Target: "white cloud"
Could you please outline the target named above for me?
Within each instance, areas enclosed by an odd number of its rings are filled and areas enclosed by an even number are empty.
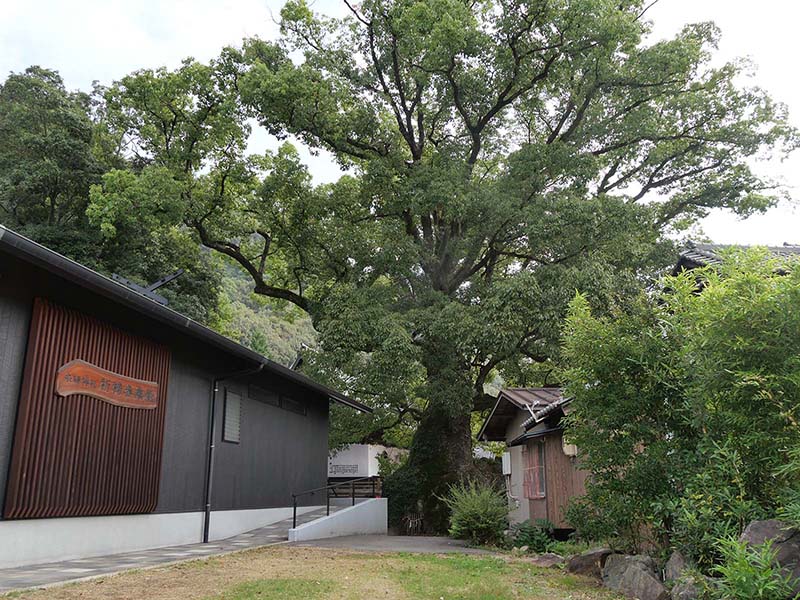
[[[0,22],[0,74],[21,70],[34,63],[59,70],[70,88],[88,89],[95,78],[107,84],[138,68],[176,67],[187,55],[205,61],[216,55],[223,46],[240,43],[245,36],[273,37],[277,31],[267,4],[258,0],[217,1],[213,0],[184,0],[135,2],[116,0],[82,0],[78,2],[12,0],[3,7],[11,13]]]
[[[666,38],[680,30],[685,23],[707,21],[713,21],[721,28],[722,34],[717,60],[727,61],[740,57],[749,58],[757,68],[754,77],[743,83],[764,88],[777,100],[788,104],[794,125],[800,124],[800,82],[794,75],[797,57],[800,52],[800,40],[797,33],[797,23],[800,16],[800,4],[785,0],[765,0],[755,3],[744,0],[662,0],[647,13],[655,24],[653,35],[657,38]],[[742,220],[726,211],[716,211],[704,221],[703,228],[708,236],[716,242],[779,245],[785,242],[800,244],[800,213],[797,205],[787,202],[765,214]],[[753,165],[757,171],[785,182],[794,198],[800,200],[800,152],[796,152],[787,161]]]

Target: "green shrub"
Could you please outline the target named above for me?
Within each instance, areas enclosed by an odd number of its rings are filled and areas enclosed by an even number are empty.
[[[418,483],[420,479],[418,471],[406,462],[383,480],[382,495],[388,499],[388,522],[391,527],[402,527],[404,518],[410,514],[421,512],[417,502],[418,494]]]
[[[568,438],[581,449],[580,466],[591,473],[585,496],[573,503],[566,517],[584,539],[603,539],[627,553],[654,547],[666,553],[675,548],[684,552],[707,575],[722,559],[717,539],[738,536],[749,521],[775,517],[796,525],[800,522],[800,392],[800,310],[800,261],[772,260],[765,249],[727,255],[716,267],[667,278],[660,284],[665,293],[644,294],[607,316],[596,317],[589,299],[579,296],[571,303],[564,344],[566,394],[572,398],[571,411],[566,420]],[[702,293],[698,293],[698,278],[703,281]]]
[[[522,547],[527,546],[530,551],[537,553],[549,552],[554,541],[552,536],[554,529],[554,524],[545,519],[537,519],[532,522],[527,520],[512,527],[512,545],[515,547]]]
[[[451,486],[447,495],[442,499],[451,512],[449,533],[451,537],[468,540],[474,544],[495,544],[501,540],[508,526],[508,515],[509,509],[504,492],[495,486],[480,484],[473,481],[468,483],[458,484]]]
[[[688,481],[683,495],[676,503],[673,523],[672,540],[673,545],[692,558],[699,567],[707,572],[721,560],[721,547],[718,540],[737,537],[750,521],[770,517],[752,496],[742,480],[741,473],[745,468],[742,456],[726,444],[714,446],[704,453],[708,456],[707,466]]]
[[[624,553],[638,553],[643,545],[642,535],[646,530],[639,525],[644,519],[642,512],[629,493],[621,491],[617,494],[603,486],[587,486],[587,495],[573,498],[569,502],[566,513],[566,521],[576,529],[576,537],[584,542],[602,542],[617,551]]]
[[[720,578],[718,586],[711,590],[712,596],[719,600],[785,600],[793,597],[793,588],[791,579],[783,574],[775,562],[776,551],[772,549],[771,541],[758,547],[752,547],[733,538],[727,538],[718,540],[719,551],[722,556],[722,563],[713,569]]]
[[[795,528],[800,529],[800,445],[789,449],[787,460],[776,471],[776,475],[788,482],[778,490],[778,508],[775,513],[778,518]]]
[[[572,537],[568,541],[562,541],[554,540],[549,544],[548,551],[565,557],[570,556],[584,552],[590,549],[593,546],[587,542],[578,540]]]

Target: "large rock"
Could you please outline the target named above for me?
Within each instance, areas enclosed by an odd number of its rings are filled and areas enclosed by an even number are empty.
[[[651,557],[638,555],[634,556],[616,555],[610,555],[602,571],[602,579],[605,586],[635,600],[669,600],[670,596],[668,591],[658,578],[656,574],[656,563]]]
[[[552,568],[562,566],[565,562],[564,557],[554,553],[542,553],[534,556],[527,560],[532,564],[539,567]]]
[[[610,548],[594,548],[586,551],[580,554],[572,556],[567,563],[567,571],[580,575],[601,579],[602,571],[608,557],[614,553]]]
[[[767,540],[772,540],[773,548],[776,552],[776,561],[795,582],[795,593],[800,595],[800,530],[790,528],[786,523],[773,519],[762,521],[754,521],[749,524],[741,535],[740,540],[754,546],[764,544]]]
[[[671,555],[664,567],[664,581],[674,581],[678,580],[689,565],[687,560],[681,552],[675,550]]]

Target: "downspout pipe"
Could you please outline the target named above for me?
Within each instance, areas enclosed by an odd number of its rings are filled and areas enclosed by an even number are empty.
[[[211,508],[211,502],[214,468],[215,443],[216,429],[215,425],[216,399],[219,389],[219,382],[236,377],[251,375],[261,372],[266,364],[262,362],[255,367],[226,374],[217,376],[212,381],[209,408],[209,422],[208,429],[209,433],[208,444],[204,499],[203,543],[208,543],[209,539]]]

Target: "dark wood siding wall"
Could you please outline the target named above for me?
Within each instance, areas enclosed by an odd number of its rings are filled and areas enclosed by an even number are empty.
[[[562,434],[560,431],[544,436],[543,441],[535,440],[528,442],[528,447],[532,452],[534,444],[545,443],[545,461],[546,495],[545,499],[530,500],[531,519],[544,518],[548,519],[558,528],[570,528],[565,519],[565,511],[571,498],[585,494],[585,484],[588,473],[578,468],[575,459],[564,454],[562,446]]]
[[[169,367],[169,350],[143,338],[130,335],[83,314],[37,299],[34,304],[4,509],[4,518],[19,518],[144,513],[153,511],[157,504]],[[82,394],[65,397],[55,395],[56,375],[60,367],[77,358],[111,372],[136,379],[155,382],[159,385],[156,407],[152,409],[125,408]]]
[[[12,258],[0,255],[0,379],[0,467],[0,510],[5,490],[32,306],[36,296],[46,297],[81,313],[88,313],[109,326],[141,336],[170,349],[171,359],[163,438],[163,450],[156,513],[198,511],[203,509],[208,441],[208,411],[213,377],[249,368],[253,365],[203,345],[178,332],[94,294],[69,281],[57,278]],[[326,485],[327,468],[328,399],[267,373],[220,382],[217,409],[222,411],[225,385],[236,385],[243,394],[241,444],[221,443],[222,427],[221,412],[217,416],[217,450],[212,497],[214,510],[283,507],[290,505],[292,492]],[[281,395],[300,401],[308,409],[305,416],[273,405]],[[319,503],[319,499],[307,498],[306,502]]]
[[[208,445],[208,418],[212,379],[207,369],[200,368],[186,351],[173,351],[166,414],[161,480],[157,512],[198,511],[203,509]]]
[[[327,485],[328,401],[268,375],[262,374],[252,378],[221,382],[217,398],[217,423],[216,456],[212,502],[215,510],[291,506],[291,493]],[[223,442],[222,437],[224,398],[226,387],[242,395],[239,443]],[[254,398],[248,393],[252,383],[260,388],[274,391],[282,396],[289,397],[305,406],[307,414],[303,415]],[[320,500],[306,496],[297,500],[302,503],[321,504]]]
[[[20,391],[31,309],[31,303],[21,286],[12,284],[12,279],[0,273],[0,519],[5,495],[7,474],[10,463],[18,399]]]

